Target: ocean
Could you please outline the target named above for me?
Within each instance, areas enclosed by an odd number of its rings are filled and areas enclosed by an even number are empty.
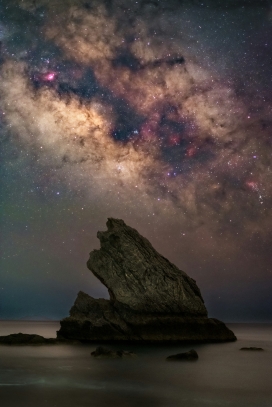
[[[100,344],[35,346],[0,346],[0,407],[154,407],[266,407],[272,407],[272,324],[228,324],[238,338],[237,342],[217,344],[169,345],[161,346],[157,345],[107,346],[113,349],[133,350],[139,356],[134,359],[97,360],[89,354]],[[12,333],[35,333],[48,337],[55,337],[55,333],[59,326],[59,322],[30,322],[0,321],[0,336]],[[200,358],[194,362],[169,362],[165,360],[167,356],[195,348]],[[264,352],[255,352],[239,351],[240,348],[249,346],[263,347]]]

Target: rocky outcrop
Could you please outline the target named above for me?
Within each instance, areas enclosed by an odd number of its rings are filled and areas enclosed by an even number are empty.
[[[178,341],[230,341],[236,339],[233,333],[221,322],[207,317],[207,311],[199,289],[195,281],[160,254],[154,249],[148,240],[143,237],[134,229],[126,225],[123,220],[109,218],[107,224],[108,230],[97,234],[101,244],[100,250],[91,251],[87,266],[108,289],[111,300],[95,299],[84,293],[80,292],[70,312],[70,316],[61,321],[61,328],[58,332],[58,338],[75,339],[85,341],[142,341],[151,342]]]
[[[56,344],[60,342],[60,341],[55,338],[45,338],[42,336],[35,334],[28,334],[19,333],[15,334],[11,334],[6,336],[0,336],[0,345],[39,345]]]

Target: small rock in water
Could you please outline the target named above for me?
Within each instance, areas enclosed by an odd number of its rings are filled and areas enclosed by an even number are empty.
[[[196,351],[193,349],[190,350],[190,351],[169,356],[166,360],[170,361],[187,360],[196,360],[198,359],[198,355]]]
[[[134,353],[135,352],[122,350],[114,351],[100,346],[98,347],[97,347],[95,351],[91,352],[91,354],[93,357],[100,358],[117,358],[130,357],[134,357],[138,356]]]
[[[264,349],[260,347],[244,347],[239,350],[250,351],[263,351]]]

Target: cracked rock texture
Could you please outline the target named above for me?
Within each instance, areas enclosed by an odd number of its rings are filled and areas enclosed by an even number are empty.
[[[123,220],[110,218],[107,223],[108,230],[97,234],[101,244],[100,250],[91,251],[87,266],[93,273],[108,289],[111,300],[95,299],[84,293],[80,292],[70,312],[70,316],[61,321],[61,328],[58,332],[58,337],[88,341],[149,341],[153,342],[176,341],[227,341],[236,339],[233,333],[220,321],[207,318],[207,311],[199,289],[195,281],[156,251],[147,239],[143,237],[134,229],[126,225]]]

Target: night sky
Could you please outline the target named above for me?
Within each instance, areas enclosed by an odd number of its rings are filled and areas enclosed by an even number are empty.
[[[0,171],[1,207],[0,319],[58,319],[67,316],[79,289],[95,297],[108,297],[108,292],[86,267],[89,252],[100,245],[95,233],[99,230],[105,230],[107,217],[121,218],[150,240],[156,249],[197,281],[203,295],[210,316],[229,322],[272,322],[272,154],[272,7],[268,1],[147,0],[0,0],[0,130],[1,146]]]

